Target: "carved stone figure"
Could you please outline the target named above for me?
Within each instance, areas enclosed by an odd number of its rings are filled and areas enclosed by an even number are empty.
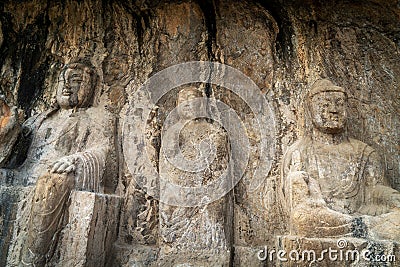
[[[107,170],[110,166],[108,158],[112,152],[114,122],[110,115],[104,109],[91,107],[97,80],[97,75],[92,67],[87,64],[79,63],[71,63],[64,68],[59,77],[57,92],[57,107],[27,120],[22,127],[22,137],[29,138],[30,144],[26,157],[21,166],[11,170],[7,170],[7,176],[11,184],[17,184],[28,185],[36,183],[28,225],[28,234],[23,251],[22,263],[26,265],[43,266],[49,257],[57,239],[57,232],[61,229],[64,213],[71,191],[75,189],[101,193],[105,191],[104,182]],[[11,164],[21,160],[12,157],[7,161]],[[3,116],[3,121],[8,118]]]
[[[290,147],[284,158],[282,166],[282,183],[285,200],[290,219],[290,230],[292,235],[317,238],[348,236],[400,241],[400,196],[399,192],[391,188],[386,180],[379,156],[373,148],[363,142],[348,137],[347,128],[347,92],[341,87],[336,86],[328,80],[322,79],[315,82],[307,96],[305,102],[306,135]]]
[[[221,127],[203,118],[190,119],[193,114],[203,114],[205,107],[192,102],[193,99],[202,97],[202,92],[195,87],[181,89],[178,95],[178,109],[179,121],[183,126],[176,140],[165,136],[162,139],[160,157],[160,175],[176,186],[196,188],[210,183],[218,179],[227,168],[229,159],[227,134]],[[198,263],[212,253],[222,255],[228,250],[228,241],[229,237],[227,231],[228,220],[227,197],[220,199],[208,204],[198,205],[194,207],[185,207],[185,202],[179,207],[166,204],[162,200],[175,196],[164,195],[175,192],[165,192],[161,187],[160,222],[161,239],[164,253],[175,251],[176,263]],[[215,157],[208,166],[196,172],[188,171],[184,165],[175,167],[174,163],[182,162],[170,160],[180,152],[167,150],[166,146],[178,148],[182,154],[184,159],[191,161],[199,160],[203,155],[207,155],[211,150],[215,149]],[[185,256],[181,255],[183,251],[195,253]],[[178,146],[170,145],[178,141]],[[183,257],[184,261],[178,257]]]

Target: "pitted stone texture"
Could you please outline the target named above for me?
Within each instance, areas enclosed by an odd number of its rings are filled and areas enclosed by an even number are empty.
[[[250,76],[273,103],[277,121],[277,139],[276,160],[264,183],[255,191],[249,190],[250,179],[244,179],[235,190],[235,245],[254,247],[273,244],[276,234],[285,234],[289,224],[282,211],[282,206],[279,202],[279,172],[284,151],[305,131],[301,104],[310,83],[321,77],[330,77],[335,83],[348,89],[350,94],[349,105],[350,124],[354,126],[349,132],[350,136],[371,146],[382,158],[383,167],[392,188],[400,190],[399,169],[399,100],[400,55],[399,4],[397,0],[335,1],[266,1],[102,1],[98,0],[64,1],[6,1],[1,6],[0,94],[5,94],[8,103],[22,109],[26,118],[49,109],[54,95],[59,72],[62,64],[77,56],[89,57],[99,71],[100,80],[104,82],[103,93],[109,96],[108,108],[119,115],[121,123],[116,130],[121,133],[123,119],[126,113],[122,108],[130,96],[154,73],[172,64],[193,60],[216,60],[234,66]],[[116,141],[119,167],[118,193],[124,196],[124,201],[119,236],[129,250],[138,243],[156,246],[159,241],[158,230],[158,202],[150,197],[135,182],[136,178],[125,168],[120,139]],[[212,88],[217,99],[227,100],[245,118],[247,107],[239,99],[222,88]],[[153,162],[157,167],[158,135],[157,130],[152,130]],[[174,92],[159,104],[165,108],[164,114],[174,106]],[[253,151],[249,168],[258,164],[257,152]],[[258,142],[257,135],[248,130],[251,141]],[[247,266],[246,256],[240,256],[240,265]],[[18,240],[12,246],[21,246],[24,240]],[[152,249],[145,258],[151,258],[155,255]],[[251,126],[252,116],[243,120]],[[157,122],[148,127],[154,129]],[[135,109],[139,102],[133,101]],[[24,227],[16,225],[15,229]]]
[[[18,266],[23,244],[25,243],[26,235],[26,223],[29,217],[29,212],[31,208],[31,201],[33,194],[34,187],[8,187],[0,186],[0,193],[1,197],[0,202],[0,215],[2,227],[1,228],[1,237],[3,241],[0,244],[1,257],[0,264],[2,266]]]

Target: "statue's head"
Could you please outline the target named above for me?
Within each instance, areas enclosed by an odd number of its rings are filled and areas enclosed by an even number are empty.
[[[59,106],[63,109],[78,108],[82,108],[89,107],[92,103],[97,80],[97,75],[92,66],[88,64],[80,63],[70,63],[64,67],[60,74],[58,83],[57,92],[57,102]]]
[[[346,126],[347,112],[347,92],[341,87],[335,85],[330,81],[326,79],[320,79],[313,84],[307,96],[305,108],[306,116],[308,127],[311,127],[325,133],[334,134],[340,133],[344,131]]]
[[[193,115],[196,115],[201,114],[202,109],[204,108],[201,103],[203,101],[191,101],[197,98],[201,98],[203,97],[203,93],[195,86],[189,86],[179,91],[177,100],[178,110],[179,117],[182,119],[187,119],[193,117]]]

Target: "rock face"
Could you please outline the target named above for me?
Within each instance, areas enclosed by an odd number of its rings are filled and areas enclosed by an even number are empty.
[[[3,1],[0,5],[0,203],[0,266],[17,266],[25,261],[36,261],[36,266],[103,266],[256,266],[275,265],[300,266],[298,262],[286,262],[274,257],[261,257],[270,249],[323,251],[329,247],[338,248],[338,238],[351,237],[346,243],[346,248],[366,249],[374,255],[399,255],[399,240],[394,229],[399,228],[398,203],[395,196],[400,189],[399,148],[400,132],[400,3],[394,0],[342,1],[230,1],[226,0],[186,1],[50,1],[34,0],[30,1]],[[303,105],[314,82],[323,78],[346,91],[346,136],[352,140],[340,147],[312,146],[303,141],[309,136],[308,112]],[[174,121],[179,92],[185,83],[191,83],[204,97],[205,113],[189,111],[187,119],[204,118],[202,126],[185,125],[175,138],[167,137]],[[41,227],[46,230],[47,248],[33,253],[32,233]],[[175,145],[182,153],[185,163],[164,156],[162,147]],[[159,174],[169,165],[179,169],[167,175],[171,181],[165,184]],[[224,177],[214,193],[207,185],[220,177]],[[228,149],[216,149],[224,131]],[[44,175],[51,164],[61,160],[52,174]],[[226,191],[220,198],[209,201],[221,188]],[[199,201],[202,188],[213,192]],[[320,266],[339,265],[326,258]],[[202,160],[209,161],[211,167],[200,169]],[[344,226],[331,232],[315,229]],[[366,190],[371,183],[380,187],[375,191]],[[197,61],[201,63],[174,67],[178,64]],[[354,190],[347,190],[346,181],[351,181]],[[357,266],[354,260],[340,264]],[[319,169],[319,180],[314,178],[315,169]],[[32,127],[38,130],[36,136],[29,131]],[[52,211],[51,221],[43,216]],[[173,188],[176,193],[163,198]],[[183,239],[179,233],[189,229]],[[351,194],[360,186],[360,194]],[[76,89],[76,102],[72,96]]]

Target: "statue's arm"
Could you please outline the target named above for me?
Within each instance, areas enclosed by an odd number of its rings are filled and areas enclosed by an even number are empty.
[[[300,180],[305,178],[304,182],[308,181],[308,176],[305,170],[303,160],[301,157],[299,146],[300,146],[300,141],[297,141],[288,148],[283,157],[281,168],[281,179],[280,184],[281,190],[286,199],[290,193],[292,181],[295,177],[299,177]]]
[[[372,203],[376,207],[373,211],[368,213],[380,214],[390,211],[393,208],[400,208],[400,192],[392,188],[386,178],[381,159],[377,153],[374,150],[369,156],[366,164],[364,172],[364,176],[366,183],[366,204]]]

